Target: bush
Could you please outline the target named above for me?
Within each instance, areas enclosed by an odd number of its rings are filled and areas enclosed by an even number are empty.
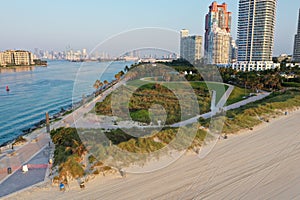
[[[50,135],[52,140],[55,145],[54,158],[54,166],[59,166],[59,172],[61,177],[70,176],[74,178],[82,177],[84,174],[84,167],[80,164],[82,157],[86,151],[85,147],[81,141],[77,132],[75,128],[59,128],[59,129],[51,131]]]
[[[70,176],[74,178],[80,178],[84,176],[84,171],[83,166],[77,161],[81,158],[79,158],[76,156],[72,156],[68,158],[68,160],[59,167],[60,175],[63,176]]]
[[[15,141],[13,144],[14,145],[16,145],[27,142],[27,141],[23,136],[19,136]]]
[[[95,162],[96,160],[96,158],[92,155],[91,154],[88,158],[89,163],[91,164]]]

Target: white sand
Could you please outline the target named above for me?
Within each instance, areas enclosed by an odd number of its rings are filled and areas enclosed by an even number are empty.
[[[117,176],[103,177],[99,177],[88,183],[85,190],[80,190],[78,184],[65,192],[59,192],[57,187],[35,188],[10,197],[10,199],[107,199],[203,199],[300,199],[300,112],[298,111],[288,116],[284,116],[279,119],[273,120],[268,124],[255,129],[251,132],[237,136],[229,136],[229,140],[220,140],[216,146],[208,156],[203,159],[199,159],[196,155],[192,155],[184,156],[170,166],[155,172],[146,174],[127,174],[127,177],[123,179]]]

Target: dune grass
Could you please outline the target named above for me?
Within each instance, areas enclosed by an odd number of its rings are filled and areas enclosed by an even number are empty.
[[[164,114],[166,114],[165,124],[168,125],[176,123],[193,117],[197,115],[194,108],[195,105],[191,104],[191,100],[187,100],[195,95],[197,99],[195,102],[198,103],[198,106],[201,113],[205,113],[210,111],[211,97],[211,90],[216,91],[216,102],[217,104],[228,88],[228,86],[220,83],[189,82],[186,83],[168,82],[159,82],[162,84],[157,84],[152,82],[140,80],[135,80],[127,82],[126,87],[119,88],[120,92],[118,96],[118,102],[126,101],[127,96],[131,94],[129,104],[124,106],[129,108],[131,119],[138,122],[149,124],[152,122],[155,123],[159,120],[164,122]],[[112,115],[111,102],[112,95],[109,95],[104,101],[96,104],[94,111],[100,115]],[[165,110],[167,112],[155,113],[156,119],[151,118],[151,114],[149,110],[152,106],[157,104],[161,105]],[[235,102],[243,98],[241,96],[240,88],[236,88],[234,92],[236,93],[235,95],[230,97],[231,102]],[[121,119],[127,119],[128,117],[122,115],[122,112],[113,112]],[[186,100],[186,102],[182,103],[179,98],[181,95],[181,98]],[[182,110],[187,111],[191,112],[187,114],[183,114]],[[133,90],[132,95],[128,90]]]
[[[226,116],[225,123],[223,129],[223,133],[227,134],[231,133],[235,133],[241,130],[246,129],[253,129],[253,127],[260,124],[264,122],[268,122],[270,119],[283,114],[283,112],[294,109],[300,106],[300,92],[295,90],[289,90],[291,91],[280,92],[274,93],[262,100],[248,104],[242,107],[233,110],[227,111]],[[199,123],[206,127],[210,126],[209,125],[209,120],[199,119]]]

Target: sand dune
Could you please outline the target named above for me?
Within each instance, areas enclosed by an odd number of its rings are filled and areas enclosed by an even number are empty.
[[[195,155],[188,155],[184,156],[170,166],[156,172],[145,174],[128,174],[126,178],[114,177],[99,177],[88,183],[86,189],[80,190],[78,185],[71,185],[71,189],[60,193],[56,187],[35,188],[12,196],[8,199],[252,199],[300,199],[300,193],[300,112],[298,111],[291,115],[282,117],[260,127],[251,132],[245,133],[238,136],[230,136],[228,140],[220,140],[216,146],[207,157],[200,159]]]

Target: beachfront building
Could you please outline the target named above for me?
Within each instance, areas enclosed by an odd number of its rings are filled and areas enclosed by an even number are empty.
[[[293,56],[293,60],[296,62],[300,62],[300,10],[299,8],[299,12],[298,25],[297,34],[295,35],[294,44]]]
[[[204,43],[205,56],[209,64],[228,64],[231,60],[230,56],[231,46],[231,37],[230,33],[231,29],[231,12],[227,12],[227,4],[224,3],[220,5],[214,2],[209,7],[209,11],[206,16],[205,25],[205,45]]]
[[[185,29],[182,29],[180,33],[180,57],[190,62],[191,63],[193,63],[201,59],[202,55],[202,36],[195,35],[191,36],[189,35],[189,31]]]
[[[4,66],[5,64],[4,59],[4,55],[1,51],[0,54],[0,66]]]
[[[274,42],[274,38],[276,15],[276,10],[277,0],[239,0],[238,28],[238,62],[243,62],[240,64],[235,64],[243,66],[248,62],[246,66],[246,71],[250,71],[253,67],[253,63],[258,65],[253,69],[260,69],[261,63],[270,63],[266,66],[272,65],[272,58]],[[269,67],[265,67],[266,69]]]
[[[215,23],[213,28],[209,34],[208,43],[208,48],[206,54],[206,58],[209,64],[225,64],[229,63],[230,59],[230,43],[231,38],[230,33],[223,29],[223,30],[218,27],[216,23]]]
[[[245,61],[247,62],[237,62],[227,66],[228,67],[230,67],[235,70],[240,71],[246,72],[249,71],[260,71],[269,70],[273,69],[280,68],[280,63],[274,63],[271,61],[259,61],[249,62]]]
[[[27,66],[34,65],[33,56],[31,52],[22,50],[6,50],[8,51],[0,52],[0,65],[3,66]]]

